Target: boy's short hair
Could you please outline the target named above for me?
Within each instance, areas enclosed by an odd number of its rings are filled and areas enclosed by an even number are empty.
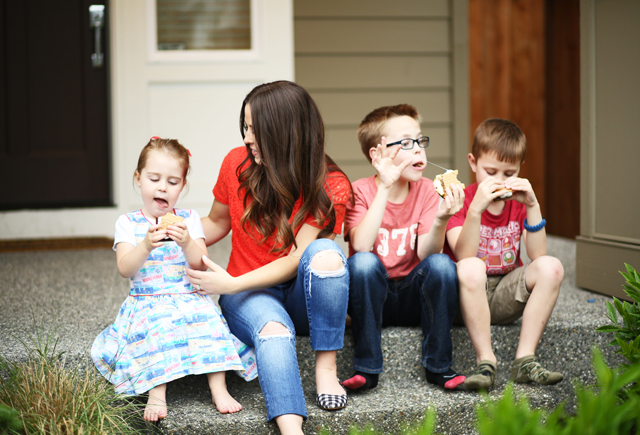
[[[371,163],[371,158],[369,154],[369,150],[376,147],[380,142],[383,135],[384,126],[389,119],[402,116],[408,116],[420,123],[422,119],[415,107],[407,104],[402,104],[393,106],[384,106],[376,109],[365,116],[358,129],[357,136],[363,153]]]
[[[494,153],[498,160],[513,163],[517,162],[520,163],[524,162],[526,150],[526,137],[518,125],[511,121],[498,118],[493,118],[483,121],[475,130],[472,148],[472,154],[476,160],[483,154],[489,154]]]

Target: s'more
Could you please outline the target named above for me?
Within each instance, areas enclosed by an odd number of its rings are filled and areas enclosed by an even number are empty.
[[[457,179],[458,170],[453,170],[449,169],[444,173],[436,176],[434,180],[434,186],[436,191],[442,198],[446,197],[446,189],[453,184],[459,184],[464,190],[465,185],[458,180]]]

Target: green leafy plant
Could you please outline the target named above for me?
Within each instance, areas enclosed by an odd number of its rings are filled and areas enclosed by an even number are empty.
[[[599,327],[596,331],[616,334],[609,344],[620,346],[618,352],[627,358],[628,362],[615,370],[608,367],[599,349],[593,348],[593,365],[597,378],[597,386],[584,386],[575,381],[576,401],[576,410],[574,414],[567,412],[563,403],[554,410],[532,409],[525,397],[516,397],[512,384],[508,384],[500,399],[490,399],[485,393],[485,400],[476,407],[476,428],[479,435],[588,435],[622,435],[640,433],[640,274],[631,266],[625,263],[626,272],[620,272],[625,278],[624,290],[633,303],[621,301],[614,297],[612,303],[607,301],[607,317],[613,324]],[[436,411],[429,410],[422,424],[402,430],[402,435],[432,435],[437,417]],[[349,435],[379,435],[369,426],[361,430],[353,427]]]
[[[625,356],[631,365],[640,361],[640,276],[636,270],[630,265],[625,263],[626,272],[620,272],[624,277],[627,283],[623,285],[625,293],[635,302],[630,303],[613,297],[613,304],[607,301],[607,316],[614,325],[606,325],[596,329],[600,332],[614,333],[614,339],[608,344],[620,346],[618,352]],[[619,324],[618,313],[623,323]]]
[[[425,411],[425,416],[421,422],[404,428],[401,432],[404,435],[437,435],[435,431],[435,427],[437,420],[437,410],[428,407]],[[380,435],[385,433],[375,430],[372,425],[368,425],[363,428],[352,427],[350,430],[349,435]],[[320,435],[330,435],[331,432],[327,429],[323,429],[320,433]]]
[[[425,412],[425,416],[421,423],[415,427],[411,427],[407,428],[404,432],[405,435],[436,435],[435,428],[437,420],[437,412],[433,409],[427,408]]]
[[[535,410],[530,408],[525,398],[518,399],[513,396],[512,385],[507,386],[501,399],[493,401],[487,401],[477,406],[477,430],[482,435],[504,435],[516,433],[520,435],[592,435],[604,434],[611,435],[635,433],[635,429],[640,427],[640,397],[636,395],[627,396],[625,400],[621,400],[621,393],[627,386],[640,380],[640,363],[637,363],[618,373],[607,366],[599,349],[594,349],[593,361],[598,383],[596,387],[585,387],[575,382],[577,411],[576,415],[569,415],[562,404],[550,413],[544,410]]]
[[[557,434],[578,435],[600,434],[615,435],[635,434],[640,427],[640,396],[636,394],[623,394],[631,384],[636,384],[640,379],[640,363],[635,363],[618,371],[610,369],[606,364],[600,351],[594,348],[594,366],[597,377],[597,385],[593,387],[586,387],[576,384],[577,416],[565,419],[566,426]]]
[[[600,350],[593,348],[593,364],[597,378],[597,386],[583,386],[576,382],[576,410],[575,414],[566,411],[563,403],[552,411],[531,408],[526,397],[519,397],[514,393],[513,384],[508,384],[500,398],[491,400],[485,393],[485,400],[476,406],[476,428],[479,435],[618,435],[635,434],[640,426],[640,395],[635,394],[625,395],[621,393],[640,380],[640,362],[628,365],[621,370],[615,370],[608,367]],[[433,435],[437,416],[436,411],[429,409],[422,423],[404,429],[401,433],[405,435]],[[379,435],[379,432],[369,426],[363,429],[352,428],[349,435]],[[329,431],[323,431],[322,435],[328,435]]]
[[[561,404],[550,417],[544,410],[531,408],[526,397],[517,398],[514,394],[512,384],[508,384],[501,398],[491,401],[485,393],[485,401],[476,406],[477,424],[477,429],[480,434],[507,435],[513,434],[526,435],[539,435],[554,434],[558,427],[557,422],[564,408]],[[546,419],[547,425],[543,425]]]

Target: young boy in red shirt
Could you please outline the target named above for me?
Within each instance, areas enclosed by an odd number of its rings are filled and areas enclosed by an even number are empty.
[[[399,105],[378,108],[367,115],[360,125],[357,135],[363,152],[376,170],[377,175],[353,182],[354,204],[348,203],[344,231],[351,255],[348,261],[350,276],[349,312],[352,319],[352,330],[355,342],[354,363],[355,375],[341,383],[348,389],[359,390],[377,387],[379,374],[383,371],[383,357],[381,345],[381,326],[422,326],[424,338],[422,342],[422,364],[425,368],[427,381],[449,389],[455,388],[466,379],[451,369],[452,359],[451,327],[458,303],[456,265],[448,256],[440,253],[443,247],[447,222],[462,206],[464,195],[460,185],[447,189],[447,196],[441,203],[432,181],[421,177],[427,163],[425,149],[429,144],[429,138],[422,135],[418,111],[411,105]]]
[[[465,188],[464,206],[448,223],[445,250],[458,265],[460,309],[476,353],[477,370],[464,384],[467,389],[488,389],[494,385],[497,359],[492,349],[490,324],[508,324],[522,317],[521,334],[510,379],[516,382],[535,382],[545,385],[555,384],[563,379],[563,374],[548,371],[536,360],[535,351],[557,300],[564,272],[563,267],[558,259],[546,255],[546,241],[545,224],[538,201],[529,180],[517,177],[526,152],[526,136],[515,123],[501,119],[487,119],[475,131],[472,151],[467,157],[477,182]],[[525,266],[520,258],[520,241],[525,243],[527,253],[532,262]]]

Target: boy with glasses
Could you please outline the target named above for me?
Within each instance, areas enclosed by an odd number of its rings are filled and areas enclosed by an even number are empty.
[[[450,217],[460,210],[464,201],[463,189],[457,184],[447,189],[447,196],[441,203],[432,181],[421,177],[427,163],[425,149],[429,144],[429,138],[422,135],[419,123],[421,119],[414,106],[404,104],[378,108],[367,115],[359,126],[358,137],[363,152],[376,170],[376,175],[353,182],[354,203],[347,205],[344,233],[351,254],[348,260],[350,275],[349,311],[355,344],[354,366],[355,374],[341,383],[349,390],[361,390],[377,387],[379,374],[383,371],[383,358],[381,345],[381,326],[421,326],[423,331],[422,352],[422,364],[425,368],[427,381],[448,389],[454,389],[466,379],[452,369],[452,351],[451,328],[458,304],[458,286],[455,263],[442,253],[446,226]]]
[[[501,119],[488,119],[481,123],[475,131],[472,151],[467,157],[478,182],[465,188],[465,197],[463,209],[448,221],[446,251],[454,261],[458,259],[458,275],[460,279],[460,309],[476,353],[477,370],[464,384],[467,389],[488,389],[494,386],[497,360],[491,345],[491,324],[508,324],[522,317],[521,333],[510,380],[521,383],[534,382],[545,385],[555,384],[563,379],[563,374],[546,370],[536,360],[535,351],[557,300],[564,272],[562,265],[558,259],[546,255],[546,242],[545,223],[536,196],[528,179],[516,178],[525,159],[526,143],[525,135],[515,123]],[[524,242],[531,263],[524,267],[520,257],[520,240]]]

